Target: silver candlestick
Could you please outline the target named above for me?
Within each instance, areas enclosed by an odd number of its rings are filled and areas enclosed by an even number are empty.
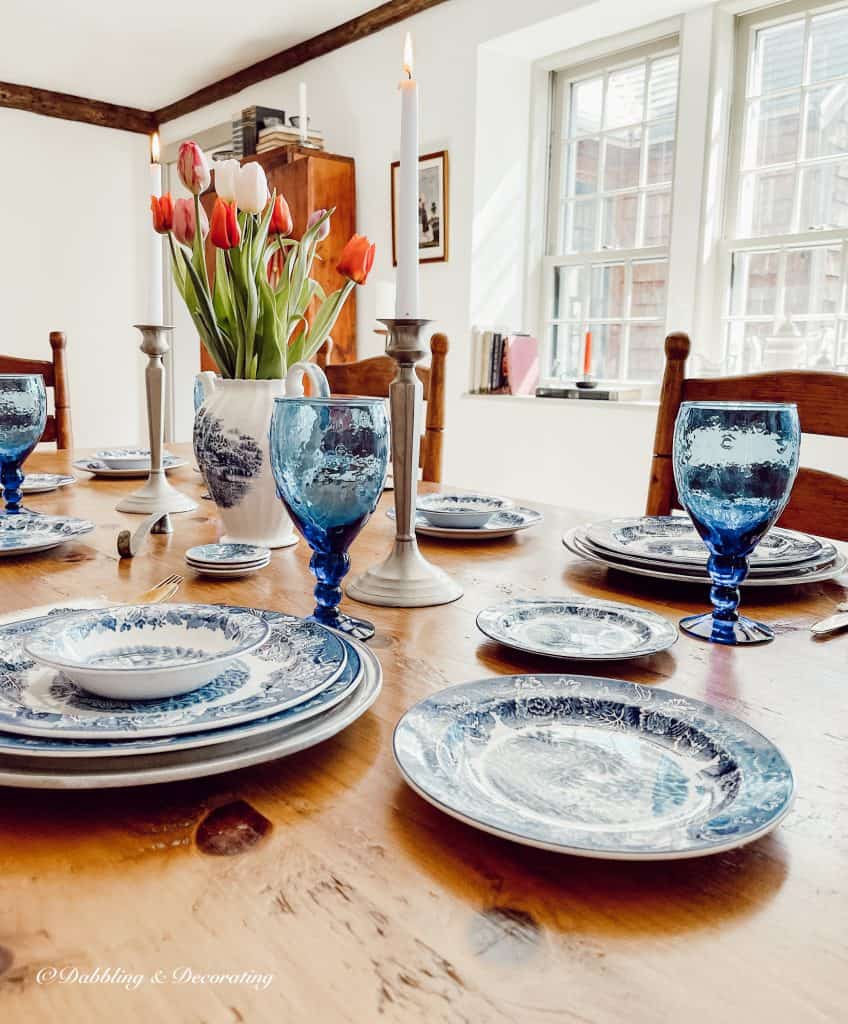
[[[352,581],[346,588],[349,597],[368,604],[393,607],[419,607],[449,603],[462,596],[463,590],[447,573],[429,563],[420,552],[416,541],[415,522],[423,389],[414,365],[428,354],[421,338],[422,328],[431,322],[427,319],[407,318],[385,318],[380,321],[390,330],[385,351],[399,363],[397,373],[390,386],[390,399],[396,528],[394,547],[385,560]]]
[[[144,486],[121,500],[115,508],[119,511],[133,513],[172,513],[190,511],[197,508],[197,503],[176,489],[167,481],[162,463],[164,427],[165,369],[163,357],[169,350],[167,333],[174,328],[170,326],[141,324],[135,325],[142,335],[141,351],[148,356],[148,364],[145,370],[146,395],[151,461],[149,476]]]

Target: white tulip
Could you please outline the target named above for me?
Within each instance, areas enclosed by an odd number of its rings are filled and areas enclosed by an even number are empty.
[[[215,163],[215,190],[217,195],[226,202],[233,202],[236,197],[236,177],[240,170],[239,160],[228,159]]]
[[[266,176],[261,166],[255,162],[250,162],[240,168],[235,180],[235,193],[236,203],[239,209],[245,212],[257,214],[264,210],[268,202],[269,194]]]

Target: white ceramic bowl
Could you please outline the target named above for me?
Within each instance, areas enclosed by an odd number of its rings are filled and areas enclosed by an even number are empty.
[[[474,494],[435,493],[417,496],[416,509],[433,525],[447,528],[472,529],[484,526],[492,516],[514,506],[511,500],[494,496]]]
[[[151,461],[151,455],[149,449],[129,448],[102,449],[95,453],[95,458],[105,464],[109,469],[148,469]]]
[[[32,659],[59,671],[88,692],[120,700],[158,699],[182,694],[198,688],[222,673],[234,660],[261,645],[269,637],[270,624],[257,615],[243,609],[212,605],[185,604],[127,605],[73,613],[48,621],[22,645]]]

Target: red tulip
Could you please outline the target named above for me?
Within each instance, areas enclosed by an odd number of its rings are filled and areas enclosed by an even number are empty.
[[[337,265],[337,269],[339,273],[360,285],[365,283],[373,265],[376,247],[367,237],[354,234],[341,252]]]
[[[208,188],[211,180],[211,174],[206,156],[195,142],[191,141],[182,143],[178,152],[177,168],[180,179],[186,188],[195,195],[199,195]]]
[[[175,200],[173,219],[173,232],[178,241],[186,245],[191,246],[194,240],[196,231],[196,222],[194,201],[183,198]],[[201,238],[205,239],[209,231],[209,223],[205,211],[201,205],[200,209],[201,223]]]
[[[268,262],[266,270],[268,281],[274,291],[276,291],[282,278],[285,267],[286,255],[282,249],[276,249],[271,255]]]
[[[276,234],[286,236],[290,235],[293,228],[293,222],[289,207],[284,197],[279,193],[275,200],[269,226],[269,234]]]
[[[171,194],[167,193],[159,197],[152,195],[150,204],[151,208],[154,229],[157,233],[166,234],[172,230],[174,221],[174,205]]]
[[[238,246],[240,242],[240,232],[236,212],[235,204],[227,203],[217,197],[213,210],[210,231],[210,237],[213,243],[217,248],[227,250]]]

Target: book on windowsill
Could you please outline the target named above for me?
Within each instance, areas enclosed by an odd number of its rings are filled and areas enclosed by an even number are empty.
[[[642,397],[641,388],[625,385],[615,382],[600,382],[596,388],[578,388],[575,382],[559,382],[551,381],[535,389],[536,397],[545,398],[555,398],[576,400],[621,402],[640,401]]]
[[[511,333],[505,329],[483,329],[475,327],[472,331],[471,348],[471,371],[469,385],[470,392],[477,394],[499,394],[532,395],[539,378],[538,341],[530,335],[522,333]]]

